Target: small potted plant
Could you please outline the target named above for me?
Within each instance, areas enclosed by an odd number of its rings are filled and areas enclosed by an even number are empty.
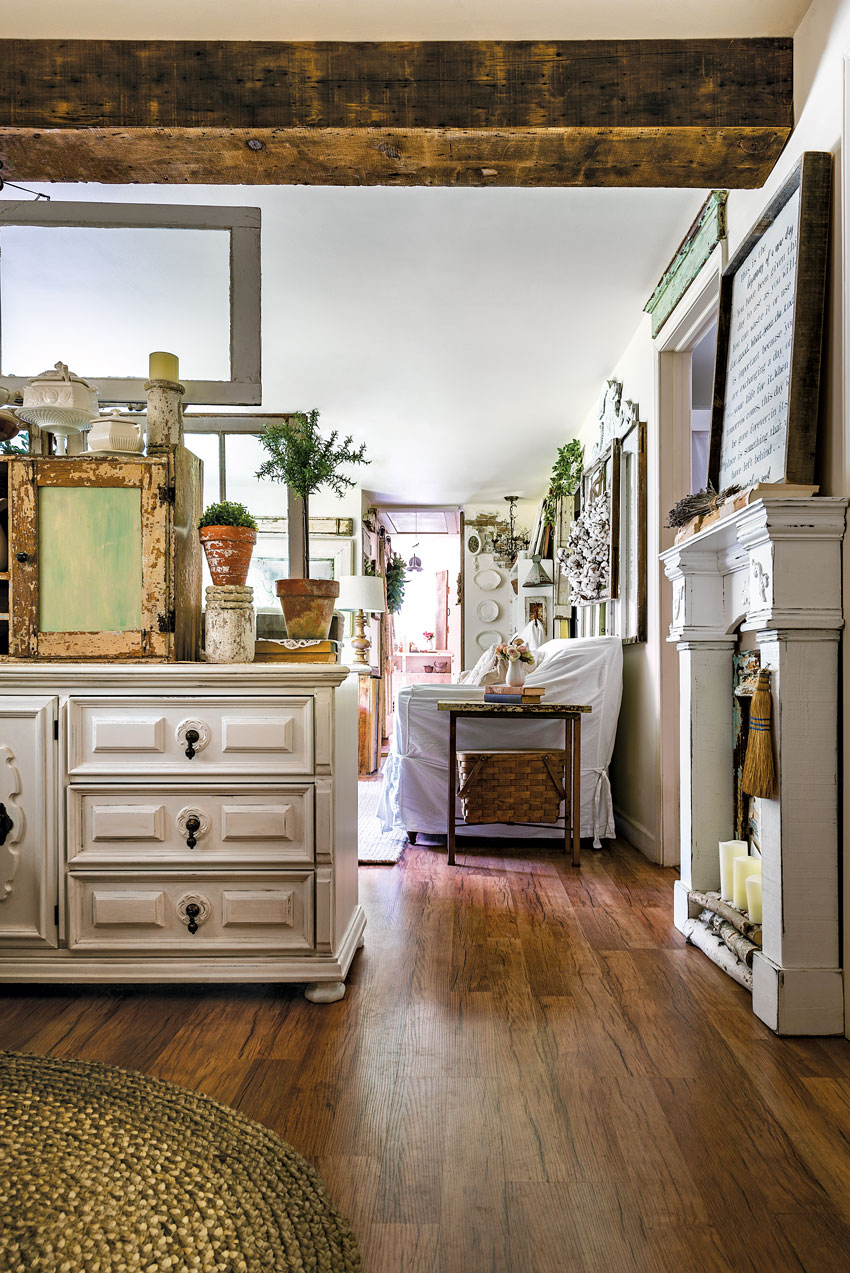
[[[288,636],[294,639],[327,639],[335,603],[339,593],[339,582],[332,580],[311,580],[309,576],[309,497],[325,485],[340,496],[356,482],[340,470],[344,464],[368,464],[365,454],[365,444],[355,448],[351,435],[338,442],[338,432],[334,430],[325,439],[318,429],[319,411],[315,410],[300,412],[281,422],[267,425],[259,439],[268,455],[255,476],[281,482],[301,499],[304,550],[303,559],[295,561],[290,551],[289,579],[275,581],[275,588],[281,604]]]
[[[501,670],[505,671],[505,684],[513,686],[522,686],[536,662],[535,657],[526,644],[520,638],[516,638],[511,642],[497,645],[495,652]]]
[[[218,586],[228,586],[245,585],[255,542],[257,537],[257,523],[244,505],[236,502],[226,501],[209,505],[205,510],[199,522],[199,535],[204,549],[213,583]]]

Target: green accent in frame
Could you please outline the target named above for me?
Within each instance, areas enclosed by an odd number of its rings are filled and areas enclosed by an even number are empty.
[[[696,277],[718,243],[727,236],[726,215],[727,191],[712,191],[706,201],[644,308],[651,316],[653,338],[657,335],[687,289]]]
[[[39,630],[43,632],[124,632],[141,630],[142,574],[141,491],[132,487],[40,487],[38,493],[39,567]]]

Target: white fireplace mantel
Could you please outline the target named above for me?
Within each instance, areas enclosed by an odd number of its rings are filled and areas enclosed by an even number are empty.
[[[660,555],[673,589],[673,617],[669,639],[677,644],[680,661],[681,878],[675,892],[675,923],[680,928],[699,910],[687,901],[690,890],[710,891],[719,888],[718,841],[733,838],[732,658],[740,631],[755,632],[763,667],[770,669],[778,796],[761,802],[763,893],[763,947],[753,962],[753,1010],[779,1034],[843,1034],[843,991],[839,949],[839,862],[837,816],[838,643],[842,627],[841,556],[847,501],[842,498],[774,498],[758,501],[717,522]]]

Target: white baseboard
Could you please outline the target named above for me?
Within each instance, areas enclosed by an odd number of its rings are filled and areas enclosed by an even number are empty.
[[[661,856],[655,835],[639,821],[631,818],[615,806],[614,810],[616,834],[622,838],[646,856],[651,862],[661,862]]]

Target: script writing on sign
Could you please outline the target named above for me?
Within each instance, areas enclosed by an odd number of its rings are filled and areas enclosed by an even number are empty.
[[[737,271],[733,281],[724,414],[718,490],[735,484],[746,487],[762,482],[785,481],[790,373],[794,320],[800,193],[798,188]]]

